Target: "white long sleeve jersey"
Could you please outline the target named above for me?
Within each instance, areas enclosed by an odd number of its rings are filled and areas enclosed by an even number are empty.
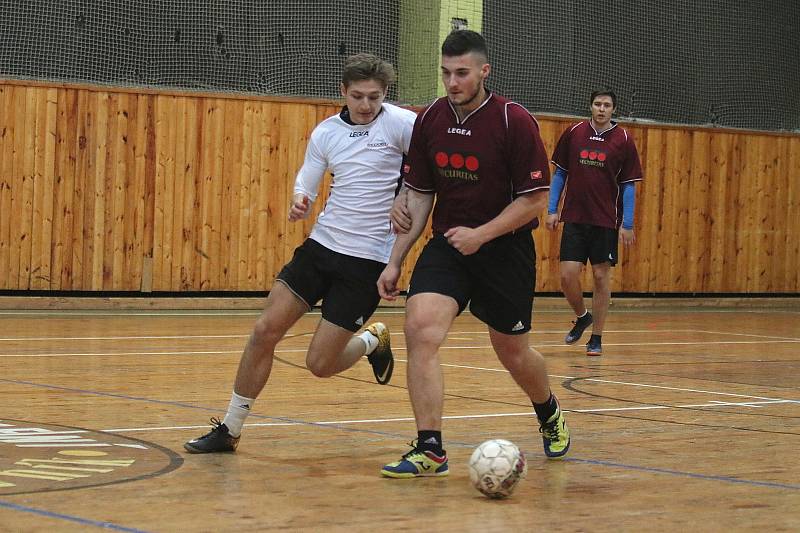
[[[304,193],[312,202],[316,199],[325,170],[330,170],[333,180],[329,197],[312,230],[309,237],[331,250],[351,256],[387,263],[394,240],[389,215],[401,174],[403,155],[407,154],[416,113],[384,102],[381,114],[367,125],[350,125],[337,114],[323,121],[314,129],[306,150],[304,162],[296,178],[294,193]]]

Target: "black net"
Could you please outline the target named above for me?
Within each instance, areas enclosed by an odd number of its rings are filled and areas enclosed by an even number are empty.
[[[491,87],[537,112],[585,116],[591,89],[610,87],[618,94],[618,115],[629,119],[772,130],[800,130],[800,3],[793,1],[740,2],[672,0],[656,3],[566,0],[559,2],[485,0],[482,4],[482,31],[489,41],[492,67]],[[315,1],[281,0],[172,1],[4,0],[0,3],[0,77],[128,86],[335,98],[343,57],[359,51],[372,51],[398,66],[398,76],[417,76],[429,70],[436,47],[407,47],[400,58],[402,32],[408,32],[409,14],[434,8],[436,1],[411,10],[401,2],[385,0]],[[436,84],[408,94],[390,93],[390,98],[422,105],[436,97]],[[439,38],[440,21],[428,16],[411,18],[417,30]],[[474,27],[468,17],[455,17],[457,23]],[[480,12],[480,1],[466,2]]]
[[[542,2],[525,3],[485,2],[484,33],[491,45],[494,84],[508,96],[533,109],[566,114],[587,114],[592,89],[611,87],[618,96],[618,115],[627,118],[686,124],[697,124],[771,130],[799,130],[800,122],[800,3],[791,1],[742,2],[673,0],[653,3],[566,0],[555,4]],[[509,50],[519,50],[517,54],[505,53]]]

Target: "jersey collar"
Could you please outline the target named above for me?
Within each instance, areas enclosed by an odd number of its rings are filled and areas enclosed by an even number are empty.
[[[354,127],[363,126],[367,126],[373,123],[380,117],[384,110],[383,105],[381,105],[381,109],[375,117],[370,123],[364,124],[355,124],[351,119],[348,107],[344,105],[341,110],[339,114],[340,119],[347,124]]]
[[[450,101],[446,96],[444,98],[446,99],[449,106],[452,112],[457,124],[464,124],[469,118],[475,114],[485,106],[493,99],[494,95],[492,92],[487,92],[487,96],[481,104],[467,115],[466,115],[462,121],[459,121],[458,113],[456,111],[453,105]]]
[[[593,130],[596,137],[597,136],[601,136],[612,130],[617,127],[617,122],[613,120],[610,121],[610,126],[601,132],[598,132],[595,128],[592,120],[591,119],[587,121],[589,122],[588,123]]]

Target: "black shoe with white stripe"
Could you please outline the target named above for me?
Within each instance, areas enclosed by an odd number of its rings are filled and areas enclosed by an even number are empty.
[[[208,433],[200,437],[190,440],[184,444],[184,448],[190,453],[209,453],[234,452],[238,446],[240,437],[234,437],[230,435],[228,427],[217,418],[211,418],[212,430]]]
[[[388,329],[382,322],[376,322],[365,328],[378,339],[378,345],[372,353],[367,356],[372,368],[377,382],[382,385],[388,384],[392,376],[394,364],[393,356],[390,344],[390,334]]]

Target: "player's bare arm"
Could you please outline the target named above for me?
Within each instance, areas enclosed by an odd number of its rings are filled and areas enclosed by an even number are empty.
[[[548,194],[547,189],[542,189],[519,196],[504,209],[498,216],[486,223],[476,228],[469,228],[460,226],[449,229],[444,235],[452,246],[465,255],[469,255],[478,251],[482,245],[502,235],[509,233],[526,224],[541,213],[547,204]]]
[[[407,198],[408,190],[404,185],[394,200],[390,214],[393,231],[397,234],[410,232],[411,227],[411,217],[407,205]]]
[[[434,194],[425,194],[409,189],[407,193],[407,206],[412,222],[409,231],[398,235],[393,246],[389,261],[377,282],[379,294],[383,299],[394,300],[400,292],[397,285],[403,261],[411,248],[421,235],[424,229],[433,206]]]

